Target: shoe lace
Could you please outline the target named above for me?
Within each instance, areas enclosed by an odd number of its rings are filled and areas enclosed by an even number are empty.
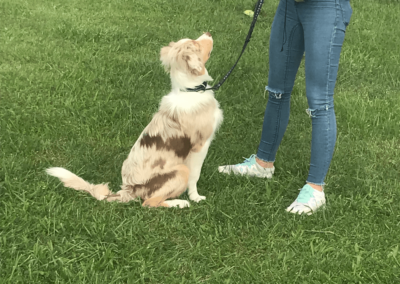
[[[314,189],[307,187],[308,188],[304,188],[300,189],[300,194],[298,196],[297,201],[301,203],[307,203],[310,199],[314,197],[313,193]]]
[[[243,157],[244,160],[245,158],[245,161],[244,162],[239,164],[239,165],[244,166],[250,166],[255,163],[252,161],[255,156],[255,154],[253,154],[248,158]]]

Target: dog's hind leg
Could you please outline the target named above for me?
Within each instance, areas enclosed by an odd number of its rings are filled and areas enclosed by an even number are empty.
[[[147,199],[143,202],[142,206],[157,207],[161,207],[159,206],[165,207],[169,207],[167,203],[165,203],[165,197],[161,196],[157,196],[159,197],[155,197]]]
[[[169,207],[179,206],[180,208],[189,207],[190,205],[188,201],[184,200],[174,199],[176,200],[167,200],[165,199],[176,197],[180,195],[187,189],[187,185],[190,172],[186,165],[181,164],[172,168],[170,173],[156,176],[149,180],[149,182],[145,185],[149,191],[153,191],[150,197],[143,202],[143,206],[158,207],[160,206]]]
[[[119,191],[115,194],[109,194],[106,199],[106,200],[110,202],[115,201],[124,202],[128,202],[136,199],[136,193],[134,190],[134,186],[126,185],[128,186],[123,186],[123,189]]]
[[[112,195],[108,195],[106,199],[106,201],[112,202],[113,201],[117,201],[121,202],[121,195],[119,194],[110,194]]]

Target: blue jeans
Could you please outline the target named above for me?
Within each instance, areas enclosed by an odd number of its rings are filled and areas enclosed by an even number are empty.
[[[281,0],[273,21],[270,38],[269,57],[269,70],[268,87],[269,97],[265,113],[261,139],[257,153],[257,157],[263,161],[274,162],[277,151],[288,124],[290,108],[290,99],[297,71],[305,51],[306,93],[309,107],[306,111],[311,118],[312,122],[311,160],[307,182],[319,185],[323,185],[333,154],[336,138],[336,121],[333,96],[336,81],[341,50],[345,35],[345,31],[350,19],[352,12],[349,0],[306,0],[302,2],[296,2],[292,0]]]

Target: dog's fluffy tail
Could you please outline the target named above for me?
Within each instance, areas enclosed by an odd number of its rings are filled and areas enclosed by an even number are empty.
[[[47,174],[59,178],[66,188],[67,187],[72,188],[76,190],[82,190],[90,193],[94,197],[99,200],[103,200],[113,193],[109,189],[107,184],[100,184],[94,185],[87,182],[81,178],[69,171],[63,168],[59,167],[54,167],[52,168],[46,169]]]

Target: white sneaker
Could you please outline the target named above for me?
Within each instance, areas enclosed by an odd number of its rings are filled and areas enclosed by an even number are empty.
[[[314,212],[320,207],[325,205],[326,201],[324,192],[321,192],[312,188],[309,184],[305,184],[302,188],[297,198],[286,210],[288,212],[300,214],[305,213],[308,215],[310,215]]]
[[[255,153],[248,158],[244,158],[245,160],[244,162],[239,164],[233,165],[227,165],[218,167],[219,172],[228,174],[233,173],[238,175],[257,176],[255,177],[266,178],[272,178],[273,172],[274,174],[275,167],[269,168],[264,168],[257,163],[255,157]]]

